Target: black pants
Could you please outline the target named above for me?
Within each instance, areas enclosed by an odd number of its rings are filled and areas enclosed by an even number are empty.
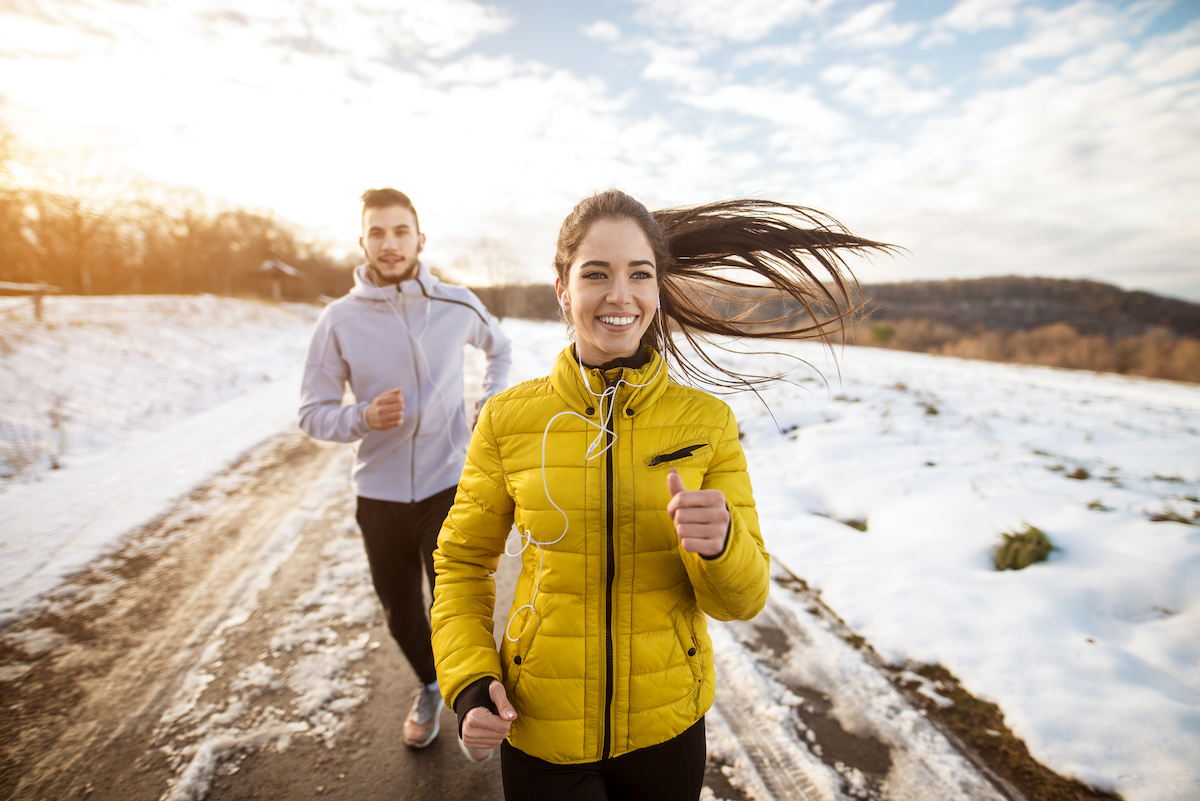
[[[362,532],[374,587],[383,607],[388,627],[423,685],[436,681],[430,625],[422,591],[422,567],[432,596],[435,580],[433,556],[441,526],[453,502],[457,487],[452,487],[415,503],[403,503],[358,497],[356,518]]]
[[[703,785],[706,757],[705,722],[701,719],[686,731],[665,743],[637,750],[614,758],[578,765],[558,765],[527,755],[504,741],[501,746],[503,788],[506,801],[548,801],[560,799],[575,801],[697,801]]]

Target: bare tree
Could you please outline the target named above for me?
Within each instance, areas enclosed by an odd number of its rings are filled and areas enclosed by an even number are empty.
[[[515,285],[521,263],[510,247],[502,241],[481,236],[472,246],[470,252],[471,259],[478,268],[478,272],[482,273],[484,282],[495,290],[490,293],[492,302],[488,304],[492,313],[498,318],[509,316],[515,312],[507,287]]]

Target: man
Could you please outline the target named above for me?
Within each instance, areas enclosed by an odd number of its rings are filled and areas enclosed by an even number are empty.
[[[306,359],[299,424],[308,435],[328,441],[359,442],[353,475],[357,498],[357,514],[374,584],[390,630],[422,684],[404,726],[404,743],[417,749],[428,745],[438,734],[441,703],[430,642],[430,628],[422,592],[422,566],[432,592],[435,579],[433,556],[439,531],[454,498],[471,430],[464,410],[463,346],[468,343],[486,352],[484,400],[504,388],[511,361],[510,343],[478,298],[466,288],[441,284],[418,257],[425,243],[414,206],[406,194],[387,187],[364,192],[361,245],[367,261],[354,270],[355,285],[346,296],[330,304],[319,317]],[[344,386],[348,382],[356,402],[343,405]]]

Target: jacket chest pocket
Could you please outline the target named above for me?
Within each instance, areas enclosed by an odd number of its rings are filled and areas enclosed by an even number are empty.
[[[711,449],[706,441],[700,441],[670,449],[652,457],[647,460],[647,467],[651,469],[656,468],[666,470],[703,459],[705,463],[711,455]]]
[[[710,462],[714,453],[711,445],[705,440],[673,444],[657,449],[659,452],[643,461],[643,475],[648,486],[657,494],[661,494],[661,498],[656,501],[664,509],[670,498],[666,483],[666,477],[671,469],[676,469],[688,490],[696,490],[701,489]]]

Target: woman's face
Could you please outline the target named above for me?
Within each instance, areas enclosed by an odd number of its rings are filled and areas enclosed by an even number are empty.
[[[565,288],[557,278],[555,287],[569,319],[575,327],[577,355],[585,364],[600,365],[615,359],[633,356],[638,352],[642,336],[653,320],[658,301],[658,283],[654,254],[641,228],[632,220],[601,220],[594,223],[583,239],[569,270]]]

